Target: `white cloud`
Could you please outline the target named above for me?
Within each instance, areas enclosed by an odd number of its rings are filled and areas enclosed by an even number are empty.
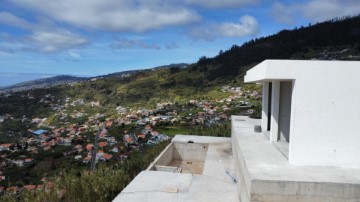
[[[187,24],[192,22],[196,22],[200,20],[200,16],[196,12],[192,10],[177,4],[173,5],[171,1],[151,0],[146,1],[118,0],[79,0],[75,1],[71,0],[36,0],[9,0],[19,6],[21,6],[39,12],[56,20],[56,21],[68,23],[74,26],[111,31],[129,31],[142,32],[167,26]]]
[[[291,24],[295,22],[295,16],[299,14],[307,19],[312,21],[319,22],[332,19],[332,18],[339,17],[356,15],[360,14],[360,4],[358,0],[310,0],[304,3],[298,3],[290,4],[286,5],[278,2],[273,4],[272,14],[277,21]]]
[[[139,40],[132,40],[124,38],[117,38],[113,44],[111,44],[111,47],[114,49],[154,49],[158,50],[161,49],[160,46],[159,46],[155,44],[149,44],[143,41]]]
[[[30,28],[31,26],[31,24],[24,20],[8,12],[0,12],[0,23],[23,28]]]
[[[259,25],[257,21],[254,17],[247,15],[241,17],[238,23],[224,22],[226,23],[217,24],[213,24],[209,26],[196,28],[192,30],[191,34],[193,38],[198,39],[206,40],[210,41],[220,37],[243,37],[257,34],[259,31]]]
[[[283,23],[289,24],[293,24],[295,23],[295,19],[296,9],[292,8],[290,8],[287,6],[278,2],[277,2],[273,4],[271,14],[275,19],[277,21]]]
[[[27,49],[34,49],[41,52],[50,53],[58,52],[64,50],[84,45],[88,42],[86,39],[78,35],[72,33],[68,31],[57,31],[53,32],[45,31],[37,31],[39,32],[34,32],[29,38],[30,45],[31,44],[35,46],[36,47],[27,47]]]
[[[237,7],[247,5],[259,4],[260,0],[185,0],[185,3],[190,4],[198,5],[207,8],[222,8]]]
[[[70,50],[68,51],[67,52],[67,53],[69,56],[70,57],[73,59],[74,59],[78,60],[82,58],[80,54],[77,52]]]
[[[252,35],[256,34],[259,30],[259,25],[257,21],[254,17],[246,15],[240,18],[240,23],[224,23],[219,26],[219,30],[220,32],[223,36],[232,37],[241,37],[245,36]]]
[[[7,44],[1,48],[1,52],[7,52],[12,53],[20,50],[27,51],[35,51],[47,53],[53,53],[62,51],[84,45],[88,43],[87,39],[81,36],[64,29],[58,29],[51,27],[29,22],[19,17],[7,12],[0,12],[0,24],[5,24],[13,26],[22,28],[31,32],[32,33],[28,35],[18,36],[13,36],[6,33],[0,33],[0,41],[9,42],[13,44]]]
[[[336,17],[340,17],[350,15],[356,15],[360,14],[360,1],[348,0],[314,0],[301,7],[301,10],[305,17],[309,18],[310,19],[314,19],[320,21],[327,20]]]

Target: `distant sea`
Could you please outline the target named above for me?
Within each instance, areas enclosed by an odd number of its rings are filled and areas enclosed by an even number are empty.
[[[33,73],[14,73],[4,72],[0,72],[0,88],[9,86],[23,82],[28,81],[34,80],[36,79],[52,77],[57,76],[57,74],[51,74]]]

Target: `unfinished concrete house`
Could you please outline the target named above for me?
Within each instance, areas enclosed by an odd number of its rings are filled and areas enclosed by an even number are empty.
[[[243,116],[232,116],[231,138],[207,137],[180,135],[175,136],[171,143],[147,169],[139,174],[118,196],[114,201],[235,201],[247,202],[252,201],[360,201],[360,135],[356,128],[360,121],[360,90],[358,83],[360,72],[360,62],[350,61],[309,61],[287,60],[266,60],[246,72],[245,82],[262,84],[263,89],[262,106],[262,119],[253,119]]]

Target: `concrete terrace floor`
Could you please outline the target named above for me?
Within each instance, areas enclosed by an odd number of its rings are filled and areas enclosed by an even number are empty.
[[[220,201],[233,202],[239,202],[237,188],[237,184],[233,182],[231,177],[225,172],[227,171],[234,176],[234,167],[232,153],[231,142],[231,138],[204,137],[196,136],[188,136],[178,135],[173,140],[173,142],[187,142],[190,140],[196,143],[209,143],[208,151],[205,160],[202,174],[176,173],[157,171],[153,171],[147,170],[140,173],[114,200],[116,202],[133,202],[137,201],[148,202],[166,201],[183,202],[201,201],[208,202],[216,202]]]
[[[327,166],[301,166],[291,165],[285,155],[281,153],[277,147],[273,145],[263,133],[254,133],[254,125],[259,125],[261,120],[256,120],[241,116],[233,116],[233,132],[232,136],[233,140],[233,144],[238,146],[236,149],[240,152],[244,158],[247,169],[252,179],[261,180],[290,181],[339,183],[360,184],[360,169],[356,168],[331,167]],[[235,119],[240,120],[242,121],[235,121]]]
[[[233,151],[237,153],[234,156],[235,162],[238,166],[237,174],[240,196],[243,201],[355,201],[360,201],[360,169],[356,168],[329,167],[327,166],[298,166],[290,164],[286,156],[262,133],[254,133],[254,125],[259,125],[260,121],[241,116],[232,116],[232,131]]]

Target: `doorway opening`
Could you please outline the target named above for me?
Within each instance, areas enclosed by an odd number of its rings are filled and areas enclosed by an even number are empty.
[[[272,82],[269,82],[268,95],[268,110],[267,114],[268,112],[267,127],[267,131],[270,131],[271,129],[271,117],[272,103],[271,98],[272,100]]]
[[[292,91],[292,82],[290,81],[283,81],[281,82],[280,83],[280,90],[279,111],[279,128],[278,141],[282,141],[289,142],[290,128],[291,109]]]
[[[277,142],[274,142],[276,146],[285,157],[288,158],[289,154],[290,131],[291,109],[292,96],[293,86],[292,81],[281,81],[280,83],[279,106],[279,113],[277,123],[278,121],[278,129]]]

